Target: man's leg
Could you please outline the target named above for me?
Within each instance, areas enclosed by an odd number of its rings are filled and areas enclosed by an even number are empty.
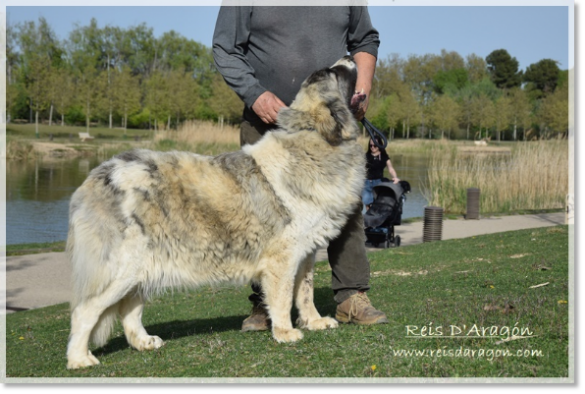
[[[371,324],[387,322],[386,316],[372,307],[365,293],[369,288],[370,270],[365,248],[365,237],[361,204],[356,206],[356,211],[348,220],[347,224],[338,238],[330,242],[328,249],[329,262],[332,268],[332,285],[338,305],[336,318],[345,323],[350,322],[358,324]],[[253,304],[252,314],[242,323],[242,331],[255,331],[266,330],[270,328],[270,319],[262,301],[263,297],[262,290],[259,285],[252,285],[253,294],[248,297]],[[264,125],[253,125],[245,121],[241,125],[240,135],[241,145],[256,143],[267,132],[275,128]]]
[[[366,256],[364,227],[363,226],[362,205],[358,204],[338,238],[330,242],[328,249],[328,256],[332,271],[332,288],[335,294],[334,298],[338,304],[335,318],[343,323],[368,324],[388,323],[388,321],[384,313],[375,309],[371,304],[365,292],[369,290],[370,266]]]

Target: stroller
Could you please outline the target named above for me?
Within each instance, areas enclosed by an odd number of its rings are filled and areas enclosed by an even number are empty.
[[[368,242],[377,248],[382,243],[386,249],[392,245],[396,247],[400,246],[400,235],[395,235],[394,226],[401,224],[401,217],[403,208],[403,204],[406,199],[405,195],[411,191],[410,184],[406,181],[400,181],[397,185],[386,178],[383,178],[382,182],[378,185],[374,187],[375,199],[369,210],[363,215],[364,221],[365,234]]]

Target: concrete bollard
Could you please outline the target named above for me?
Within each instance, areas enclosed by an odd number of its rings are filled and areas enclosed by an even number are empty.
[[[467,210],[465,218],[468,220],[473,219],[480,220],[480,188],[467,188]]]
[[[443,217],[443,208],[439,207],[425,207],[423,230],[423,242],[439,241],[442,239]]]

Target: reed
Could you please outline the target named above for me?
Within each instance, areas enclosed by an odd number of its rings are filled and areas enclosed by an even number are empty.
[[[430,158],[427,183],[423,187],[423,193],[431,206],[440,206],[448,213],[465,213],[467,188],[480,188],[480,213],[498,213],[521,210],[555,209],[564,207],[569,181],[568,150],[567,140],[522,142],[517,144],[508,155],[480,154],[462,154],[451,150],[448,154],[443,150],[433,150]]]
[[[26,141],[15,140],[11,139],[7,139],[6,144],[6,159],[13,160],[25,160],[35,158],[36,156],[33,145]]]
[[[188,151],[205,155],[211,155],[238,150],[240,146],[239,127],[227,125],[221,126],[212,122],[196,121],[188,121],[181,125],[178,129],[161,131],[157,132],[154,138],[154,149],[163,151],[174,150]]]

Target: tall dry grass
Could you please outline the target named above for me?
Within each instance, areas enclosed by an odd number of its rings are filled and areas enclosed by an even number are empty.
[[[186,143],[192,144],[209,143],[215,142],[221,144],[239,144],[239,127],[224,125],[223,128],[213,122],[197,121],[189,121],[184,123],[176,130],[168,130],[156,133],[155,141],[159,141],[165,139],[172,139]]]
[[[430,205],[443,207],[445,212],[464,213],[466,209],[467,188],[480,188],[480,211],[484,213],[506,212],[520,210],[553,209],[564,207],[569,182],[568,147],[566,140],[551,140],[549,141],[523,142],[517,144],[509,155],[477,154],[460,155],[455,151],[433,150],[429,164],[428,181],[423,192]]]
[[[157,132],[154,138],[155,145],[155,149],[164,150],[169,150],[173,149],[190,151],[196,153],[211,155],[237,150],[240,146],[240,142],[239,127],[225,125],[222,127],[217,124],[211,122],[197,121],[189,121],[180,126],[177,130],[167,130]]]

